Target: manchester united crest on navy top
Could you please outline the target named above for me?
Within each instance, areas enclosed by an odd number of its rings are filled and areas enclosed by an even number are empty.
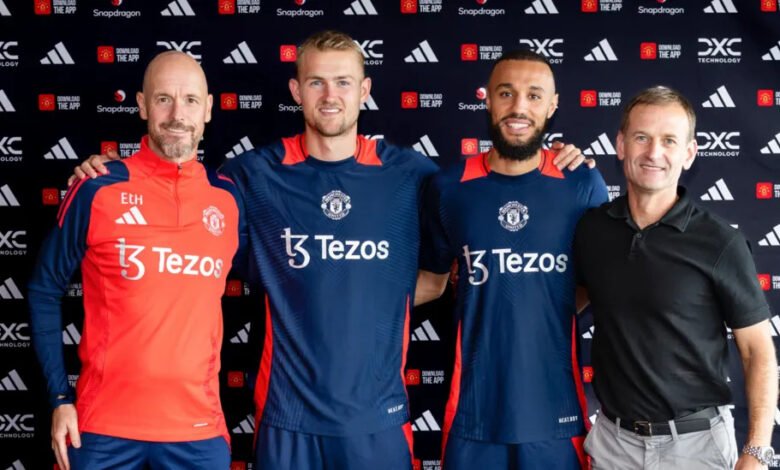
[[[219,209],[214,206],[210,206],[203,210],[203,215],[202,220],[206,229],[214,236],[220,236],[223,232],[225,227],[224,216]]]
[[[348,215],[351,208],[351,198],[344,193],[338,190],[334,190],[322,197],[321,207],[325,215],[332,220],[338,220],[342,219]]]
[[[499,214],[498,219],[502,227],[513,232],[517,231],[525,227],[529,219],[528,208],[522,204],[516,201],[511,201],[503,205],[499,210]]]

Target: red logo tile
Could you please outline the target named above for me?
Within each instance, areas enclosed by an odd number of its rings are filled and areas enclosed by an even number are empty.
[[[580,95],[580,103],[581,107],[595,107],[598,105],[597,92],[596,90],[581,90]]]

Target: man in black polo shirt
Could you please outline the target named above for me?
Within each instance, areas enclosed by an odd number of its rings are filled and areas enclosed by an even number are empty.
[[[664,86],[644,90],[632,100],[624,111],[615,147],[627,180],[627,194],[585,214],[579,223],[575,238],[575,264],[581,285],[587,289],[592,304],[595,326],[592,353],[595,389],[603,409],[584,444],[595,469],[663,469],[764,468],[772,454],[770,445],[777,394],[777,363],[768,322],[769,310],[759,285],[748,244],[741,234],[716,216],[694,205],[678,182],[683,169],[689,169],[696,155],[695,112],[686,97]],[[745,370],[749,415],[747,442],[738,461],[733,421],[726,405],[732,400],[727,382],[728,348],[725,324],[732,328]]]

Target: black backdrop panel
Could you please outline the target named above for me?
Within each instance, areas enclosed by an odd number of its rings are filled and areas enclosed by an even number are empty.
[[[360,132],[413,147],[445,166],[488,146],[482,90],[492,61],[504,51],[523,46],[544,53],[553,63],[561,102],[549,135],[576,144],[596,160],[614,196],[626,188],[615,156],[614,139],[622,105],[640,88],[664,83],[682,90],[697,107],[700,154],[684,181],[696,199],[743,230],[753,247],[760,278],[774,314],[780,306],[780,17],[776,0],[283,0],[140,1],[136,0],[0,0],[0,469],[50,469],[49,419],[42,378],[31,348],[25,287],[40,244],[53,222],[66,177],[77,161],[112,146],[126,156],[134,151],[145,128],[138,116],[134,98],[146,63],[157,53],[169,49],[186,51],[203,62],[216,105],[202,145],[204,162],[214,166],[242,151],[300,131],[303,122],[286,86],[293,69],[291,48],[315,30],[334,28],[349,32],[362,47],[374,88],[360,118]],[[454,340],[450,293],[413,313],[406,374],[415,434],[416,465],[428,470],[439,469],[441,428],[451,374]],[[225,333],[221,378],[223,403],[233,439],[234,469],[251,468],[252,391],[263,333],[258,294],[236,278],[229,280],[224,301]],[[64,304],[63,341],[72,380],[79,374],[76,354],[82,319],[80,280],[75,278]],[[733,347],[731,379],[740,445],[746,430],[746,407],[740,361]],[[592,323],[588,312],[578,322],[584,368],[587,372]],[[591,420],[599,406],[586,382]],[[772,316],[773,330],[780,335],[780,317]]]

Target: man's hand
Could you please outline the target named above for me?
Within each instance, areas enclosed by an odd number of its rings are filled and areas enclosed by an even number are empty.
[[[750,455],[745,454],[741,454],[735,466],[735,470],[760,470],[767,469],[767,466],[762,465],[756,458]]]
[[[70,465],[67,452],[67,437],[75,449],[81,447],[80,435],[78,429],[78,423],[77,412],[75,406],[71,404],[64,404],[57,407],[54,411],[52,417],[51,441],[53,450],[58,464],[61,470],[70,470]]]
[[[566,168],[572,171],[584,163],[591,169],[595,168],[596,164],[594,159],[583,156],[580,149],[571,144],[564,144],[556,140],[551,146],[551,150],[557,153],[553,161],[553,162],[559,170]]]
[[[71,186],[75,181],[84,179],[85,177],[96,178],[100,174],[104,175],[107,174],[107,170],[103,163],[110,161],[117,160],[120,158],[118,153],[114,150],[110,150],[106,155],[92,155],[86,160],[74,168],[74,173],[68,180],[68,186]]]

